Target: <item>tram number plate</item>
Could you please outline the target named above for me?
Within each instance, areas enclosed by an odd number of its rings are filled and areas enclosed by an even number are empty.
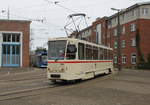
[[[60,75],[58,74],[51,74],[51,77],[54,78],[60,78]]]

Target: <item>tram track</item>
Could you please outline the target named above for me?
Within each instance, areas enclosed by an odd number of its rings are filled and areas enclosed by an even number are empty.
[[[50,86],[44,86],[36,88],[33,88],[21,90],[8,92],[2,93],[0,95],[0,103],[2,101],[14,99],[19,98],[31,96],[40,95],[41,94],[41,90],[46,89],[44,90],[49,89],[57,87],[60,87],[60,85],[52,85]]]
[[[18,90],[14,91],[6,92],[0,94],[0,102],[8,100],[16,99],[30,96],[35,96],[48,93],[55,90],[60,89],[64,89],[71,88],[75,86],[85,85],[90,83],[97,82],[97,79],[95,79],[88,81],[89,80],[85,81],[84,81],[80,83],[68,85],[64,84],[49,84],[46,86],[42,86],[37,88],[33,88]],[[109,75],[108,75],[100,77],[101,81],[104,80],[106,80],[111,78],[114,76],[111,74]],[[63,88],[64,86],[66,88]],[[49,90],[52,89],[51,91]],[[62,88],[60,88],[61,86]]]
[[[23,77],[27,75],[29,77],[30,76],[34,76],[31,74],[41,75],[46,74],[46,71],[29,71],[31,72],[26,72],[16,73],[12,73],[0,74],[0,81],[3,80],[12,79],[10,78],[19,77]]]
[[[13,79],[15,78],[12,79],[0,80],[0,82],[11,82],[24,81],[28,80],[39,79],[46,78],[46,75],[44,74],[40,75],[36,75],[31,77],[21,78]]]

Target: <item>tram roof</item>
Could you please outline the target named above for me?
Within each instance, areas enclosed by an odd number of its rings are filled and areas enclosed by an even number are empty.
[[[79,43],[80,42],[81,43],[88,44],[92,46],[99,47],[106,49],[108,49],[112,50],[112,48],[106,46],[93,43],[87,41],[74,38],[61,37],[57,38],[49,38],[48,42],[49,41],[63,40],[74,41]]]

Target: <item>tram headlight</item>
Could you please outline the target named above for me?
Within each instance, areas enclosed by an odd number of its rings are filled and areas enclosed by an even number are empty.
[[[52,69],[48,68],[48,71],[51,72],[51,70]]]
[[[60,68],[60,72],[64,72],[64,68]]]

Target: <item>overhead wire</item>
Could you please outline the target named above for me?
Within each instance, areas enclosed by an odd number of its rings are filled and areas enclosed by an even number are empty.
[[[60,3],[56,1],[54,2],[53,2],[49,0],[43,0],[46,1],[50,4],[54,4],[58,6],[67,10],[74,13],[78,13],[77,12],[71,9],[59,4]]]
[[[44,20],[40,19],[33,19],[21,16],[16,15],[11,13],[12,16],[16,16],[16,17],[20,18],[31,21],[41,22],[43,25],[50,25],[55,26],[55,30],[57,28],[58,30],[57,26],[58,27],[60,28],[58,29],[63,28],[63,26],[56,25],[52,23],[47,21],[45,23]],[[40,26],[44,27],[41,25],[40,25]],[[36,23],[36,25],[37,25],[37,24]]]
[[[59,1],[53,1],[55,2],[48,0],[44,0],[46,1],[50,4],[54,4],[69,11],[74,13],[78,13],[77,12],[71,9],[64,6],[59,3]],[[70,30],[68,30],[68,29],[67,26],[71,24],[73,22],[74,23],[76,21],[72,20],[73,21],[69,23],[68,21],[64,27],[65,31],[68,37],[68,34],[67,29],[69,32]],[[84,20],[86,25],[88,26],[88,24],[85,18]],[[81,22],[81,19],[78,24],[78,29],[79,31],[79,26]],[[87,18],[89,18],[88,16]],[[77,18],[77,20],[78,20],[78,19]]]

